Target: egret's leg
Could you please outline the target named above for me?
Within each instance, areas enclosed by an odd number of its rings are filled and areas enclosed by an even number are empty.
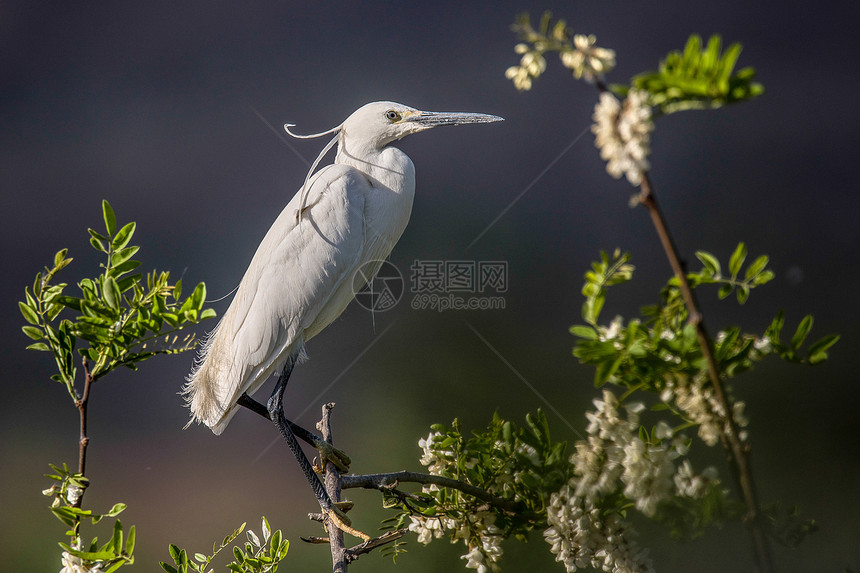
[[[268,417],[274,423],[298,462],[305,476],[320,504],[324,510],[331,508],[332,502],[324,487],[317,477],[311,464],[302,450],[290,425],[283,414],[283,396],[288,380],[296,361],[295,357],[290,357],[287,361],[267,404]]]
[[[284,422],[289,426],[295,436],[317,449],[320,453],[322,459],[330,461],[342,472],[348,471],[351,460],[346,453],[330,444],[321,437],[290,421],[284,418]],[[238,405],[245,407],[265,418],[271,421],[268,409],[262,404],[253,399],[244,392],[237,401]]]
[[[330,497],[314,471],[312,466],[302,450],[297,439],[283,413],[283,396],[288,380],[296,361],[297,356],[291,356],[285,365],[282,373],[279,377],[274,390],[268,401],[267,406],[269,417],[276,426],[296,458],[318,501],[323,512],[339,529],[361,538],[366,541],[371,538],[367,535],[350,527],[350,520],[346,515]]]

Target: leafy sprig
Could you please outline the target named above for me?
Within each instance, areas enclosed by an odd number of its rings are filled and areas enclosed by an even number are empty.
[[[192,350],[196,345],[195,335],[187,335],[180,339],[177,333],[186,327],[215,316],[214,309],[204,309],[206,290],[204,283],[198,284],[189,296],[182,300],[182,280],[170,285],[168,272],[153,271],[146,275],[132,273],[140,266],[140,262],[132,259],[140,247],[129,245],[137,225],[132,221],[118,230],[114,211],[106,200],[102,204],[105,227],[105,235],[89,228],[90,242],[94,249],[105,255],[100,274],[92,278],[84,278],[78,284],[81,296],[71,296],[66,293],[67,283],[53,283],[55,276],[72,262],[67,249],[57,252],[52,266],[37,274],[31,288],[25,289],[25,299],[18,305],[27,323],[22,332],[35,341],[28,349],[52,352],[59,371],[52,378],[66,385],[72,399],[79,399],[74,384],[77,371],[74,358],[75,350],[89,361],[89,373],[94,381],[122,365],[135,370],[138,363],[159,354],[170,354]],[[64,310],[76,313],[70,318],[60,318]]]
[[[133,553],[135,545],[135,527],[132,525],[124,541],[122,522],[118,519],[114,522],[111,538],[102,545],[98,545],[98,537],[94,537],[89,544],[85,545],[81,541],[80,527],[81,521],[88,520],[94,525],[106,518],[115,518],[126,509],[125,503],[115,503],[106,513],[97,513],[81,508],[78,503],[89,483],[87,478],[81,474],[71,472],[66,464],[59,466],[50,464],[54,473],[45,476],[56,482],[51,488],[44,490],[43,494],[53,497],[51,511],[60,521],[70,528],[65,534],[70,538],[70,543],[58,543],[66,554],[65,559],[78,561],[85,570],[98,566],[98,570],[107,573],[115,571],[124,565],[134,563]]]
[[[660,304],[642,308],[642,317],[629,320],[625,326],[618,317],[608,325],[599,325],[599,315],[605,301],[608,287],[631,280],[634,268],[629,262],[629,255],[616,250],[612,257],[604,253],[586,274],[582,293],[585,297],[582,313],[586,325],[574,325],[569,331],[579,338],[573,353],[582,362],[596,367],[594,383],[598,387],[610,382],[626,387],[661,392],[665,380],[681,375],[693,378],[703,370],[702,352],[679,289],[677,277],[671,278],[662,290]],[[803,318],[789,341],[783,342],[780,337],[784,324],[784,313],[780,311],[761,335],[742,333],[740,327],[730,327],[717,334],[714,351],[721,372],[729,378],[749,369],[756,363],[772,353],[790,362],[817,364],[827,359],[829,350],[840,338],[836,335],[827,335],[809,345],[805,352],[801,349],[807,339],[813,324],[812,315]],[[741,242],[731,255],[727,264],[728,276],[722,273],[723,266],[714,255],[705,251],[697,251],[696,255],[703,265],[702,269],[686,274],[691,287],[719,285],[717,296],[723,300],[734,292],[740,305],[747,301],[751,290],[772,280],[773,272],[766,267],[770,259],[762,254],[744,269],[747,253],[747,247]]]
[[[225,567],[237,573],[276,573],[281,562],[287,555],[289,548],[289,541],[284,539],[280,529],[272,532],[267,519],[263,517],[261,523],[261,535],[259,536],[251,530],[246,531],[246,541],[243,546],[237,545],[232,548],[234,560]],[[239,528],[224,538],[220,544],[214,543],[211,555],[196,553],[190,559],[187,551],[173,544],[168,547],[173,563],[159,562],[162,569],[168,573],[187,573],[192,572],[205,573],[212,570],[209,567],[213,559],[226,548],[230,546],[244,529],[247,524],[243,523]]]
[[[754,80],[756,71],[750,66],[735,72],[735,67],[742,49],[741,43],[732,43],[723,53],[721,36],[712,35],[703,48],[701,36],[694,34],[689,37],[683,51],[672,51],[660,62],[658,70],[641,73],[631,79],[631,86],[649,92],[649,103],[666,114],[687,109],[708,109],[752,99],[762,94],[765,88]],[[628,87],[613,86],[613,91],[625,96]]]

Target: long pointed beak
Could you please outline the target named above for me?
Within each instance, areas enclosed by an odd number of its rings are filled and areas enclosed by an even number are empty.
[[[405,118],[405,121],[417,124],[425,128],[429,128],[442,125],[458,125],[474,123],[488,123],[504,121],[504,118],[493,115],[477,113],[449,112],[438,112],[418,111],[414,115],[410,115]]]

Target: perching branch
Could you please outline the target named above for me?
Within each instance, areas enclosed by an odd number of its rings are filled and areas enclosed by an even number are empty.
[[[732,404],[724,388],[710,338],[706,330],[703,317],[687,278],[685,268],[669,231],[668,226],[656,199],[648,173],[644,172],[642,179],[638,201],[647,208],[674,273],[679,282],[679,287],[688,312],[689,322],[695,326],[699,345],[707,365],[708,375],[714,389],[714,393],[724,412],[725,424],[720,434],[722,443],[728,458],[728,462],[746,504],[747,512],[744,519],[749,531],[758,568],[763,573],[769,573],[774,570],[769,544],[760,523],[759,507],[755,485],[749,459],[750,449],[740,438],[738,428],[734,418]]]
[[[346,556],[346,548],[344,542],[344,534],[330,518],[325,524],[329,537],[333,568],[333,573],[346,573],[348,564]],[[340,501],[341,487],[341,476],[335,464],[328,460],[324,460],[325,478],[324,482],[327,493],[335,504]],[[316,427],[321,431],[323,439],[331,445],[333,441],[331,432],[330,415],[335,403],[328,403],[322,406],[322,418]]]
[[[401,538],[408,530],[402,529],[388,532],[375,538],[369,539],[358,545],[348,549],[345,545],[343,532],[331,518],[321,514],[309,514],[310,519],[323,522],[328,532],[328,538],[311,537],[303,540],[313,543],[329,543],[332,557],[333,573],[346,573],[348,565],[360,556],[386,544],[393,542]],[[342,476],[334,463],[326,459],[324,469],[326,490],[333,503],[341,502],[341,490],[343,486],[343,481],[352,476]],[[323,439],[331,445],[333,442],[330,421],[331,411],[334,407],[334,403],[327,403],[322,408],[322,417],[316,428],[322,433]]]

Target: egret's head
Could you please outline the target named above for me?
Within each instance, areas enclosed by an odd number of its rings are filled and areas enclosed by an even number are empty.
[[[405,105],[393,102],[373,102],[361,107],[347,118],[342,127],[342,136],[357,143],[370,145],[379,148],[404,137],[440,125],[457,125],[471,123],[486,123],[504,120],[497,116],[477,113],[443,112],[433,112],[421,111]]]

